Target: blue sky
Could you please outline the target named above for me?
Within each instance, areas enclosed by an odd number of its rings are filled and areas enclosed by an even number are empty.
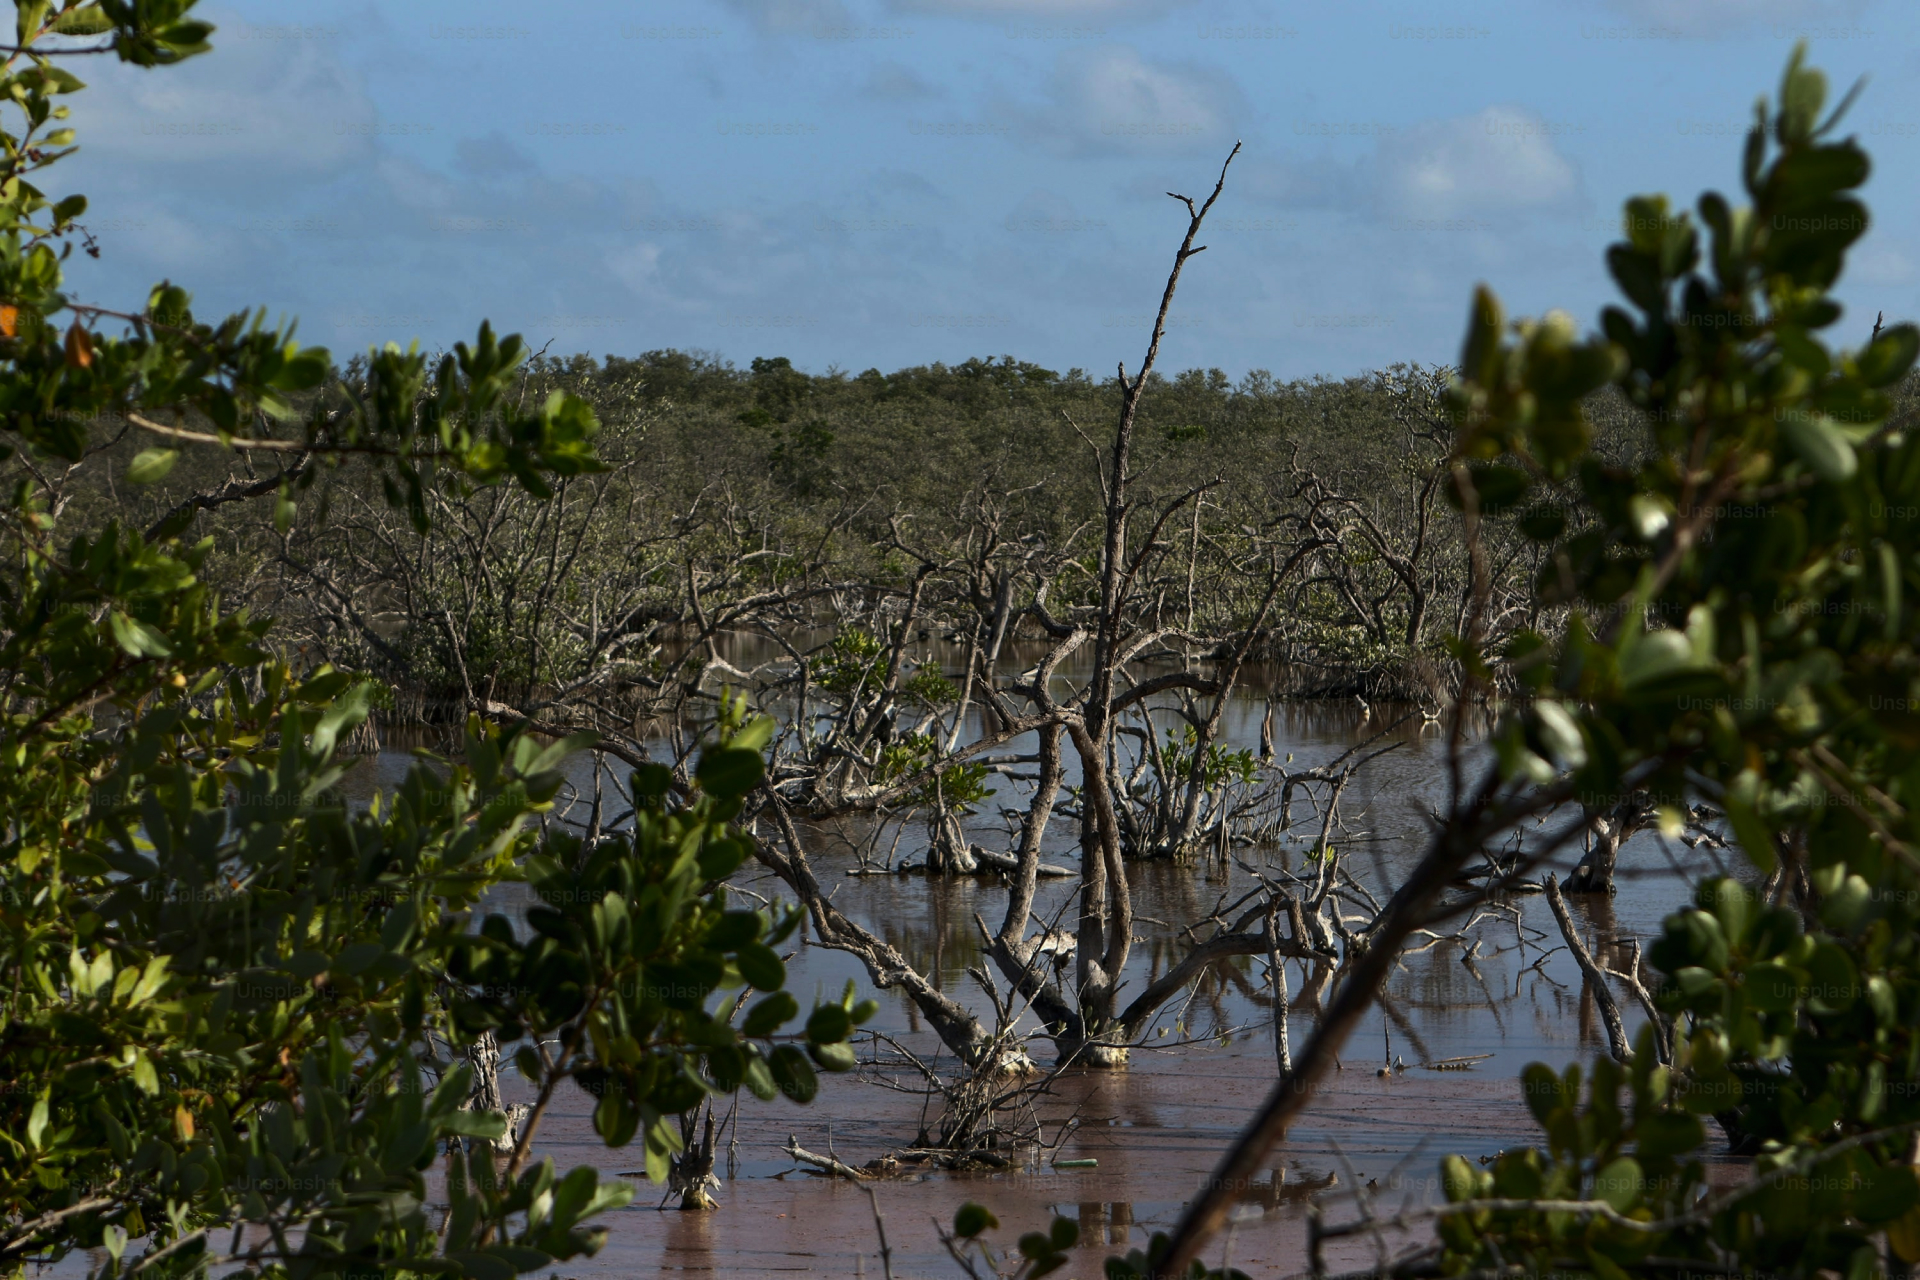
[[[1666,190],[1688,207],[1705,186],[1735,192],[1741,129],[1802,34],[1838,92],[1864,73],[1870,83],[1850,122],[1877,161],[1867,195],[1876,216],[1842,287],[1851,331],[1920,311],[1920,8],[1871,0],[1535,0],[1531,3],[1305,3],[1300,0],[655,0],[644,5],[567,0],[543,6],[410,0],[382,5],[231,1],[199,10],[219,26],[214,53],[159,72],[88,62],[89,90],[73,99],[82,148],[54,187],[88,192],[101,260],[73,259],[73,291],[89,302],[133,308],[163,276],[191,289],[201,315],[264,304],[340,355],[392,338],[436,347],[473,334],[482,316],[558,353],[701,349],[738,362],[779,354],[816,373],[1010,354],[1061,370],[1135,365],[1185,214],[1165,191],[1204,196],[1235,140],[1245,143],[1176,302],[1161,367],[1339,376],[1400,360],[1447,361],[1456,354],[1472,286],[1486,280],[1518,314],[1565,306],[1588,325],[1611,293],[1600,259],[1626,195]]]

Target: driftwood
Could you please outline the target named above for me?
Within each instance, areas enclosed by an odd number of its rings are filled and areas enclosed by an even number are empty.
[[[1471,1070],[1481,1062],[1488,1060],[1496,1055],[1484,1053],[1424,1062],[1416,1064],[1423,1069],[1437,1071],[1460,1071]]]
[[[928,872],[932,874],[1020,874],[1021,860],[1011,855],[991,850],[979,845],[970,845],[969,850],[972,865],[960,870],[950,864],[946,867],[932,866],[926,863],[903,863],[891,869],[876,867],[847,868],[846,876],[903,875],[913,872]],[[1036,875],[1041,878],[1067,878],[1078,874],[1073,869],[1057,864],[1037,863]]]
[[[789,1142],[785,1150],[795,1161],[812,1167],[832,1176],[836,1176],[855,1182],[864,1182],[872,1176],[831,1156],[824,1156],[813,1153],[800,1146],[795,1135],[790,1134]]]
[[[990,850],[974,844],[971,852],[980,867],[1001,873],[1016,874],[1021,870],[1020,860],[1012,855]],[[1035,874],[1043,878],[1064,878],[1076,875],[1075,870],[1055,864],[1038,863]]]

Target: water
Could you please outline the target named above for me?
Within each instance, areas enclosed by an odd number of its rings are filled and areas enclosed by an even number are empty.
[[[1598,1016],[1541,895],[1517,895],[1474,930],[1483,937],[1474,968],[1451,940],[1406,957],[1387,989],[1388,1013],[1375,1012],[1347,1044],[1341,1069],[1274,1154],[1268,1174],[1250,1187],[1231,1241],[1233,1263],[1258,1276],[1304,1267],[1305,1195],[1346,1196],[1374,1181],[1385,1208],[1438,1197],[1431,1178],[1441,1155],[1479,1156],[1537,1139],[1515,1079],[1528,1061],[1560,1065],[1607,1051]],[[1035,1110],[1048,1133],[1073,1116],[1081,1123],[1058,1157],[1098,1159],[1097,1168],[979,1174],[911,1173],[874,1182],[897,1277],[960,1275],[934,1231],[966,1199],[984,1203],[1000,1217],[1004,1246],[1062,1213],[1082,1223],[1082,1242],[1064,1276],[1097,1276],[1100,1260],[1169,1227],[1271,1086],[1277,1070],[1264,959],[1242,958],[1215,965],[1188,998],[1166,1006],[1127,1069],[1069,1071]],[[602,1254],[561,1266],[563,1277],[713,1271],[740,1278],[808,1273],[881,1276],[878,1233],[865,1189],[800,1170],[782,1151],[789,1137],[858,1166],[908,1144],[937,1114],[897,1065],[826,1077],[812,1107],[743,1098],[730,1136],[734,1167],[711,1214],[659,1208],[661,1191],[637,1177],[634,1205],[609,1217],[610,1239]],[[817,876],[843,911],[891,944],[947,992],[991,1020],[991,1007],[966,971],[982,954],[976,916],[997,928],[1007,895],[996,879],[846,874],[874,832],[851,823],[807,833]],[[1400,744],[1357,775],[1342,806],[1350,868],[1382,900],[1425,850],[1423,813],[1446,799],[1443,737],[1416,716],[1377,745]],[[1710,856],[1646,833],[1624,847],[1617,896],[1569,898],[1574,919],[1608,964],[1624,964],[1613,940],[1651,937],[1697,879],[1717,872]],[[1182,952],[1181,929],[1257,883],[1245,870],[1211,860],[1130,866],[1138,922],[1126,992],[1138,992]],[[1350,704],[1276,706],[1277,752],[1299,768],[1325,762],[1383,731],[1399,712]],[[542,1125],[538,1153],[618,1174],[640,1168],[639,1151],[606,1151],[591,1132],[586,1095],[563,1091]],[[787,971],[796,996],[837,995],[849,977],[872,990],[863,965],[802,935]],[[941,1048],[905,995],[883,991],[873,1027],[931,1059]],[[1298,868],[1318,824],[1301,805],[1299,837],[1234,852],[1257,867]],[[1229,747],[1255,747],[1266,700],[1256,687],[1236,696],[1225,722]],[[991,802],[968,825],[975,842],[1005,850],[1009,840]],[[1042,881],[1035,913],[1050,922],[1072,892],[1073,881]],[[1372,1263],[1373,1244],[1361,1238],[1327,1251],[1334,1269]],[[772,875],[752,866],[737,879],[742,888],[776,900],[790,897]],[[1070,823],[1057,820],[1044,860],[1077,863]],[[407,759],[385,752],[361,785],[396,781]],[[1293,1010],[1292,1043],[1297,1054],[1313,1029],[1310,1009]],[[922,844],[919,823],[910,822],[894,856],[911,860]],[[1432,1071],[1419,1064],[1487,1055],[1468,1070]],[[591,792],[591,764],[575,761],[575,790]],[[1631,1036],[1640,1026],[1640,1011],[1618,991]],[[1576,846],[1552,863],[1563,879],[1580,854]],[[1288,984],[1298,1000],[1305,975],[1294,966]],[[1050,1063],[1051,1044],[1039,1040],[1034,1056]],[[892,829],[876,845],[884,862]],[[1000,799],[1022,802],[1002,783]]]

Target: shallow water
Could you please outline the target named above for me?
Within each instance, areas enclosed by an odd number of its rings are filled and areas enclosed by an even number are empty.
[[[1317,1195],[1332,1222],[1352,1217],[1356,1190],[1386,1211],[1439,1198],[1433,1175],[1442,1154],[1484,1155],[1537,1140],[1515,1078],[1531,1060],[1556,1066],[1606,1052],[1601,1023],[1541,895],[1517,895],[1500,904],[1508,913],[1483,923],[1475,966],[1451,940],[1405,957],[1386,998],[1348,1043],[1337,1071],[1244,1194],[1231,1234],[1207,1251],[1257,1276],[1292,1274],[1306,1267],[1305,1203]],[[1071,1119],[1079,1122],[1056,1157],[1098,1160],[1097,1168],[984,1173],[908,1173],[872,1183],[898,1278],[961,1276],[935,1231],[967,1199],[988,1205],[1003,1225],[992,1237],[1004,1247],[1061,1213],[1081,1223],[1081,1242],[1063,1276],[1092,1280],[1104,1258],[1170,1228],[1277,1077],[1265,960],[1244,958],[1215,966],[1187,998],[1168,1005],[1125,1070],[1069,1070],[1035,1110],[1050,1136]],[[742,1279],[805,1274],[881,1277],[880,1238],[866,1189],[801,1170],[782,1150],[789,1138],[858,1166],[908,1144],[934,1117],[916,1083],[891,1064],[824,1078],[812,1107],[741,1097],[716,1212],[692,1214],[661,1206],[661,1190],[637,1176],[634,1204],[608,1216],[609,1241],[599,1255],[556,1266],[557,1278],[715,1272]],[[895,833],[848,825],[809,832],[816,871],[839,905],[971,1008],[991,1010],[966,970],[981,954],[975,915],[997,927],[1007,896],[997,879],[846,874],[864,845],[883,864]],[[1382,900],[1424,850],[1423,812],[1446,798],[1443,738],[1416,715],[1376,745],[1400,744],[1357,774],[1342,805],[1348,866]],[[1130,865],[1138,927],[1127,982],[1136,992],[1180,954],[1180,929],[1256,884],[1246,870],[1211,859]],[[1646,834],[1625,847],[1617,896],[1568,899],[1589,945],[1653,935],[1697,879],[1717,872],[1712,857]],[[1386,730],[1404,710],[1344,704],[1275,704],[1276,756],[1302,768],[1325,762]],[[624,1175],[644,1164],[640,1150],[607,1151],[590,1129],[591,1098],[564,1090],[547,1114],[535,1153]],[[787,971],[795,996],[837,995],[849,977],[871,992],[865,969],[850,956],[818,946],[803,929]],[[1269,869],[1298,869],[1319,825],[1309,806],[1298,805],[1295,833],[1267,845],[1235,848],[1234,859]],[[931,1059],[941,1048],[902,994],[883,991],[873,1028]],[[414,759],[407,751],[384,751],[350,773],[345,790],[358,799],[396,784]],[[1225,720],[1228,747],[1256,747],[1267,700],[1255,686],[1237,696]],[[974,842],[1005,850],[1011,842],[995,808],[1024,803],[1024,792],[997,781],[1000,796],[968,823]],[[1374,1243],[1360,1237],[1328,1245],[1333,1270],[1372,1264]],[[1073,881],[1042,881],[1035,914],[1049,921],[1066,906]],[[773,876],[750,866],[736,880],[742,890],[778,900],[789,896]],[[1069,822],[1057,820],[1045,859],[1077,864]],[[576,821],[593,789],[590,758],[572,762]],[[1289,1017],[1296,1055],[1312,1032],[1312,1010],[1296,1005]],[[924,839],[910,821],[892,856],[912,860]],[[524,888],[506,885],[495,906],[515,916],[525,908]],[[1431,1071],[1420,1064],[1489,1054],[1466,1071]],[[621,808],[611,770],[602,779],[610,815]],[[78,1254],[50,1272],[78,1274],[91,1260]],[[1636,1006],[1620,995],[1630,1035],[1642,1021]],[[502,1084],[510,1100],[529,1093],[511,1071]],[[1551,864],[1564,877],[1581,852],[1572,848]],[[1288,983],[1297,1002],[1306,983],[1296,964]],[[1050,1063],[1051,1045],[1039,1040],[1033,1055]]]
[[[1258,1276],[1304,1268],[1306,1195],[1345,1197],[1372,1181],[1385,1207],[1437,1197],[1432,1177],[1442,1154],[1483,1155],[1536,1138],[1515,1081],[1526,1062],[1564,1063],[1605,1052],[1604,1031],[1541,896],[1519,895],[1476,931],[1484,937],[1473,969],[1450,940],[1406,957],[1388,992],[1388,1013],[1376,1011],[1348,1044],[1339,1071],[1249,1190],[1231,1241],[1232,1262]],[[1069,1072],[1038,1111],[1048,1130],[1073,1115],[1082,1122],[1057,1155],[1099,1160],[1098,1168],[990,1174],[911,1174],[874,1183],[898,1277],[959,1275],[933,1229],[969,1198],[998,1214],[1004,1245],[1062,1212],[1083,1224],[1070,1275],[1097,1276],[1101,1259],[1171,1226],[1277,1075],[1265,961],[1245,958],[1216,966],[1185,1001],[1169,1004],[1126,1070]],[[931,1117],[922,1094],[887,1087],[903,1075],[889,1067],[826,1078],[811,1108],[743,1099],[732,1135],[735,1166],[710,1215],[660,1208],[660,1191],[638,1178],[635,1204],[610,1217],[611,1238],[600,1256],[561,1267],[566,1276],[719,1271],[733,1277],[882,1274],[873,1207],[863,1189],[800,1170],[781,1150],[789,1137],[858,1165],[909,1143]],[[991,1011],[966,970],[981,954],[975,915],[997,927],[1007,897],[996,879],[846,874],[872,830],[811,830],[816,871],[841,908],[888,941],[963,1003]],[[1358,774],[1343,805],[1349,866],[1382,900],[1424,850],[1423,810],[1445,800],[1442,735],[1416,717],[1388,738],[1401,744]],[[1180,953],[1179,929],[1254,886],[1247,871],[1210,860],[1134,864],[1130,870],[1139,924],[1127,981],[1137,991]],[[1716,873],[1712,857],[1643,834],[1622,852],[1619,894],[1568,900],[1591,945],[1653,935],[1696,878]],[[1381,732],[1399,713],[1344,704],[1276,706],[1277,751],[1299,767],[1320,763]],[[560,1162],[630,1172],[640,1156],[603,1150],[588,1125],[589,1099],[566,1096],[543,1127],[538,1149]],[[801,935],[788,975],[796,996],[836,995],[849,977],[871,990],[862,965]],[[874,1028],[931,1057],[941,1050],[904,995],[883,992]],[[1235,851],[1236,859],[1273,868],[1298,868],[1318,824],[1303,805],[1297,837]],[[1255,746],[1266,699],[1253,689],[1236,699],[1226,720],[1228,746]],[[990,802],[969,824],[974,841],[1005,850],[1010,841]],[[1049,921],[1066,905],[1073,881],[1043,881],[1035,914]],[[1368,1265],[1373,1244],[1359,1239],[1328,1248],[1329,1264]],[[775,899],[787,897],[776,879],[755,869],[738,878],[741,888]],[[1068,822],[1057,822],[1047,860],[1077,863]],[[1294,1008],[1290,1024],[1296,1054],[1312,1031],[1312,1010]],[[1489,1054],[1469,1070],[1434,1072],[1419,1064]],[[915,857],[922,834],[911,822],[892,856]],[[377,762],[382,781],[395,779],[405,760],[390,755]],[[1621,994],[1630,1035],[1639,1028],[1639,1011]],[[577,790],[590,792],[591,764],[578,764]],[[1575,847],[1553,864],[1563,877],[1579,856]],[[892,831],[885,831],[872,856],[886,862]],[[1288,981],[1297,1000],[1305,982],[1297,965]],[[1336,1199],[1328,1210],[1335,1221],[1354,1212]],[[1051,1045],[1036,1041],[1035,1057],[1050,1062]]]

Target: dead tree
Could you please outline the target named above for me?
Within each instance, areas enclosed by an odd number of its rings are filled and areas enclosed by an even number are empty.
[[[1566,891],[1570,893],[1614,893],[1614,878],[1621,846],[1635,834],[1651,825],[1655,818],[1655,807],[1644,792],[1626,798],[1605,809],[1590,812],[1586,852],[1575,872],[1567,878]]]
[[[766,809],[779,836],[760,841],[760,856],[805,902],[821,942],[859,956],[877,986],[903,988],[950,1049],[976,1069],[999,1069],[1014,1058],[976,1016],[904,961],[896,950],[833,906],[818,884],[794,812],[820,820],[870,812],[932,787],[956,768],[983,762],[1000,769],[1031,768],[1032,793],[1004,865],[1009,897],[998,928],[980,925],[988,957],[1019,1001],[1032,1007],[1062,1060],[1116,1066],[1161,1007],[1221,960],[1246,954],[1332,962],[1328,929],[1307,923],[1299,897],[1273,904],[1265,892],[1193,925],[1183,955],[1124,1005],[1118,995],[1135,937],[1128,856],[1187,855],[1220,811],[1206,806],[1209,765],[1225,709],[1285,582],[1321,544],[1314,534],[1286,545],[1249,541],[1242,556],[1260,587],[1237,628],[1222,637],[1192,634],[1183,608],[1170,615],[1156,575],[1172,546],[1176,517],[1213,485],[1207,481],[1161,498],[1142,497],[1132,457],[1134,434],[1179,278],[1226,178],[1227,166],[1204,204],[1180,196],[1190,219],[1163,292],[1145,357],[1136,375],[1120,369],[1118,418],[1109,444],[1097,453],[1102,514],[1095,571],[1087,576],[1072,546],[1048,547],[1006,533],[1002,502],[984,498],[971,560],[956,564],[917,548],[896,524],[889,548],[917,562],[884,650],[875,652],[859,683],[876,691],[874,702],[846,704],[836,751],[775,757]],[[962,588],[947,599],[973,607],[961,706],[932,739],[953,743],[902,777],[877,777],[870,743],[884,703],[900,689],[908,637],[944,582],[957,578]],[[1191,732],[1179,776],[1162,778],[1159,822],[1141,819],[1117,743],[1130,716],[1144,721],[1148,751],[1156,749],[1154,709],[1167,698]],[[1077,826],[1080,859],[1071,966],[1057,966],[1060,937],[1032,920],[1043,840],[1062,817]],[[1008,638],[1023,624],[1046,642],[1034,666],[1009,676],[994,662]],[[1212,655],[1210,672],[1185,659],[1178,669],[1151,674],[1139,670],[1147,660],[1197,652]],[[987,711],[988,731],[962,743],[960,718],[971,703]],[[1060,809],[1069,753],[1082,779],[1074,809]],[[1091,659],[1085,677],[1069,683],[1060,673],[1070,656]],[[1035,744],[1031,755],[1007,755],[1028,734]],[[965,844],[947,827],[944,844]]]

